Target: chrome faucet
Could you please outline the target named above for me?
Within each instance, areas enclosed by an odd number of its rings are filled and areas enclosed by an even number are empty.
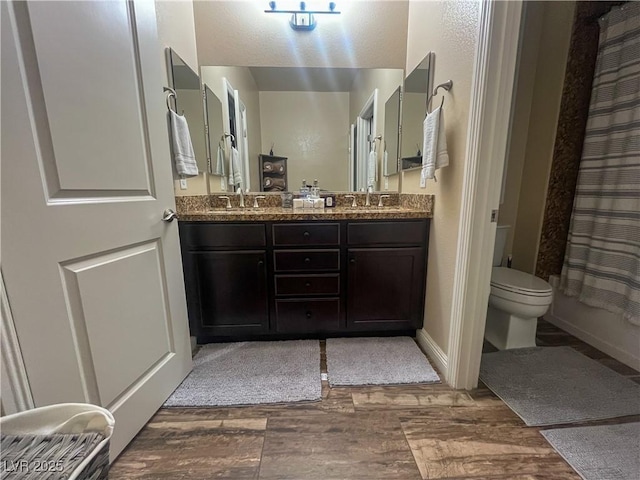
[[[390,195],[384,194],[382,194],[379,196],[378,207],[382,207],[384,206],[383,201],[383,199],[388,198],[390,198]]]
[[[240,197],[240,201],[239,206],[241,208],[245,208],[244,193],[241,187],[238,187],[237,193]]]
[[[264,199],[267,197],[260,195],[256,195],[255,197],[254,195],[253,208],[259,208],[259,205],[258,200],[260,199]]]
[[[351,208],[355,208],[357,207],[357,203],[355,195],[353,195],[349,194],[344,196],[345,199],[352,199],[352,201]]]
[[[373,186],[371,185],[370,184],[367,188],[365,202],[365,207],[369,207],[371,206],[370,199],[370,195],[373,189]]]

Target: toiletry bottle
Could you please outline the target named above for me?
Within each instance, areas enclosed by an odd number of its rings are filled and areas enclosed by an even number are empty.
[[[318,184],[318,180],[316,179],[314,179],[313,186],[311,189],[311,197],[315,199],[319,198],[319,192],[320,190]]]
[[[303,179],[302,182],[302,186],[300,189],[300,193],[303,198],[308,197],[310,192],[310,190],[309,185],[308,187],[305,179]]]

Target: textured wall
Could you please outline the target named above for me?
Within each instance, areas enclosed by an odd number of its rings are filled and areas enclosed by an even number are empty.
[[[430,193],[436,195],[436,206],[430,234],[424,329],[446,354],[448,349],[454,272],[455,268],[462,185],[463,179],[470,100],[479,16],[479,2],[427,2],[414,0],[410,2],[409,13],[406,72],[410,72],[430,50],[436,52],[435,85],[451,78],[454,82],[452,91],[445,94],[445,113],[447,140],[451,165],[437,172],[438,182],[429,181],[427,189],[419,189],[419,170],[403,174],[402,193]]]
[[[575,2],[544,2],[544,8],[530,114],[528,123],[526,147],[516,220],[513,235],[513,268],[529,273],[534,273],[546,197],[546,192],[553,155],[553,150],[562,94]]]
[[[272,92],[264,91],[259,93],[260,105],[262,144],[262,151],[268,153],[273,142],[274,154],[288,157],[288,190],[293,191],[298,190],[304,178],[309,185],[317,178],[321,188],[336,191],[348,190],[349,101],[349,92]]]
[[[155,0],[158,35],[161,48],[159,54],[165,70],[165,77],[162,84],[168,86],[167,63],[165,49],[172,48],[186,63],[193,70],[198,73],[198,58],[197,54],[193,8],[193,3],[186,1],[167,1]],[[188,178],[188,190],[180,190],[178,178],[174,178],[174,190],[176,195],[207,194],[207,174],[202,172],[199,176]]]
[[[622,2],[577,2],[576,10],[571,38],[558,125],[548,188],[539,248],[537,256],[536,275],[546,280],[551,275],[561,273],[584,138],[597,53],[599,30],[596,18],[605,13],[614,5]]]
[[[285,14],[265,14],[268,1],[238,0],[234,1],[194,1],[194,9],[199,60],[202,65],[279,66],[391,68],[405,68],[408,0],[379,1],[351,0],[347,2],[338,2],[338,7],[343,13],[339,15],[319,15],[317,28],[311,32],[295,32],[289,26],[289,16]]]

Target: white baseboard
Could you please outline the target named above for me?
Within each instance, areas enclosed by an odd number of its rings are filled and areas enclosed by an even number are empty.
[[[447,368],[448,360],[447,356],[438,344],[431,338],[427,332],[422,329],[416,331],[416,339],[418,343],[427,354],[430,360],[432,360],[441,375],[443,382],[447,377]]]
[[[580,339],[612,357],[636,370],[640,369],[640,357],[634,355],[628,351],[620,348],[613,344],[572,323],[554,315],[548,313],[543,317],[546,321],[562,329]]]

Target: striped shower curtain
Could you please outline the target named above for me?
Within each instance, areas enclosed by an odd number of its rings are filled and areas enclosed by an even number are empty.
[[[619,314],[634,324],[640,325],[640,2],[629,2],[620,7],[616,7],[600,21],[600,39],[588,119],[578,180],[561,278],[561,288],[565,294],[577,297],[583,303]]]

